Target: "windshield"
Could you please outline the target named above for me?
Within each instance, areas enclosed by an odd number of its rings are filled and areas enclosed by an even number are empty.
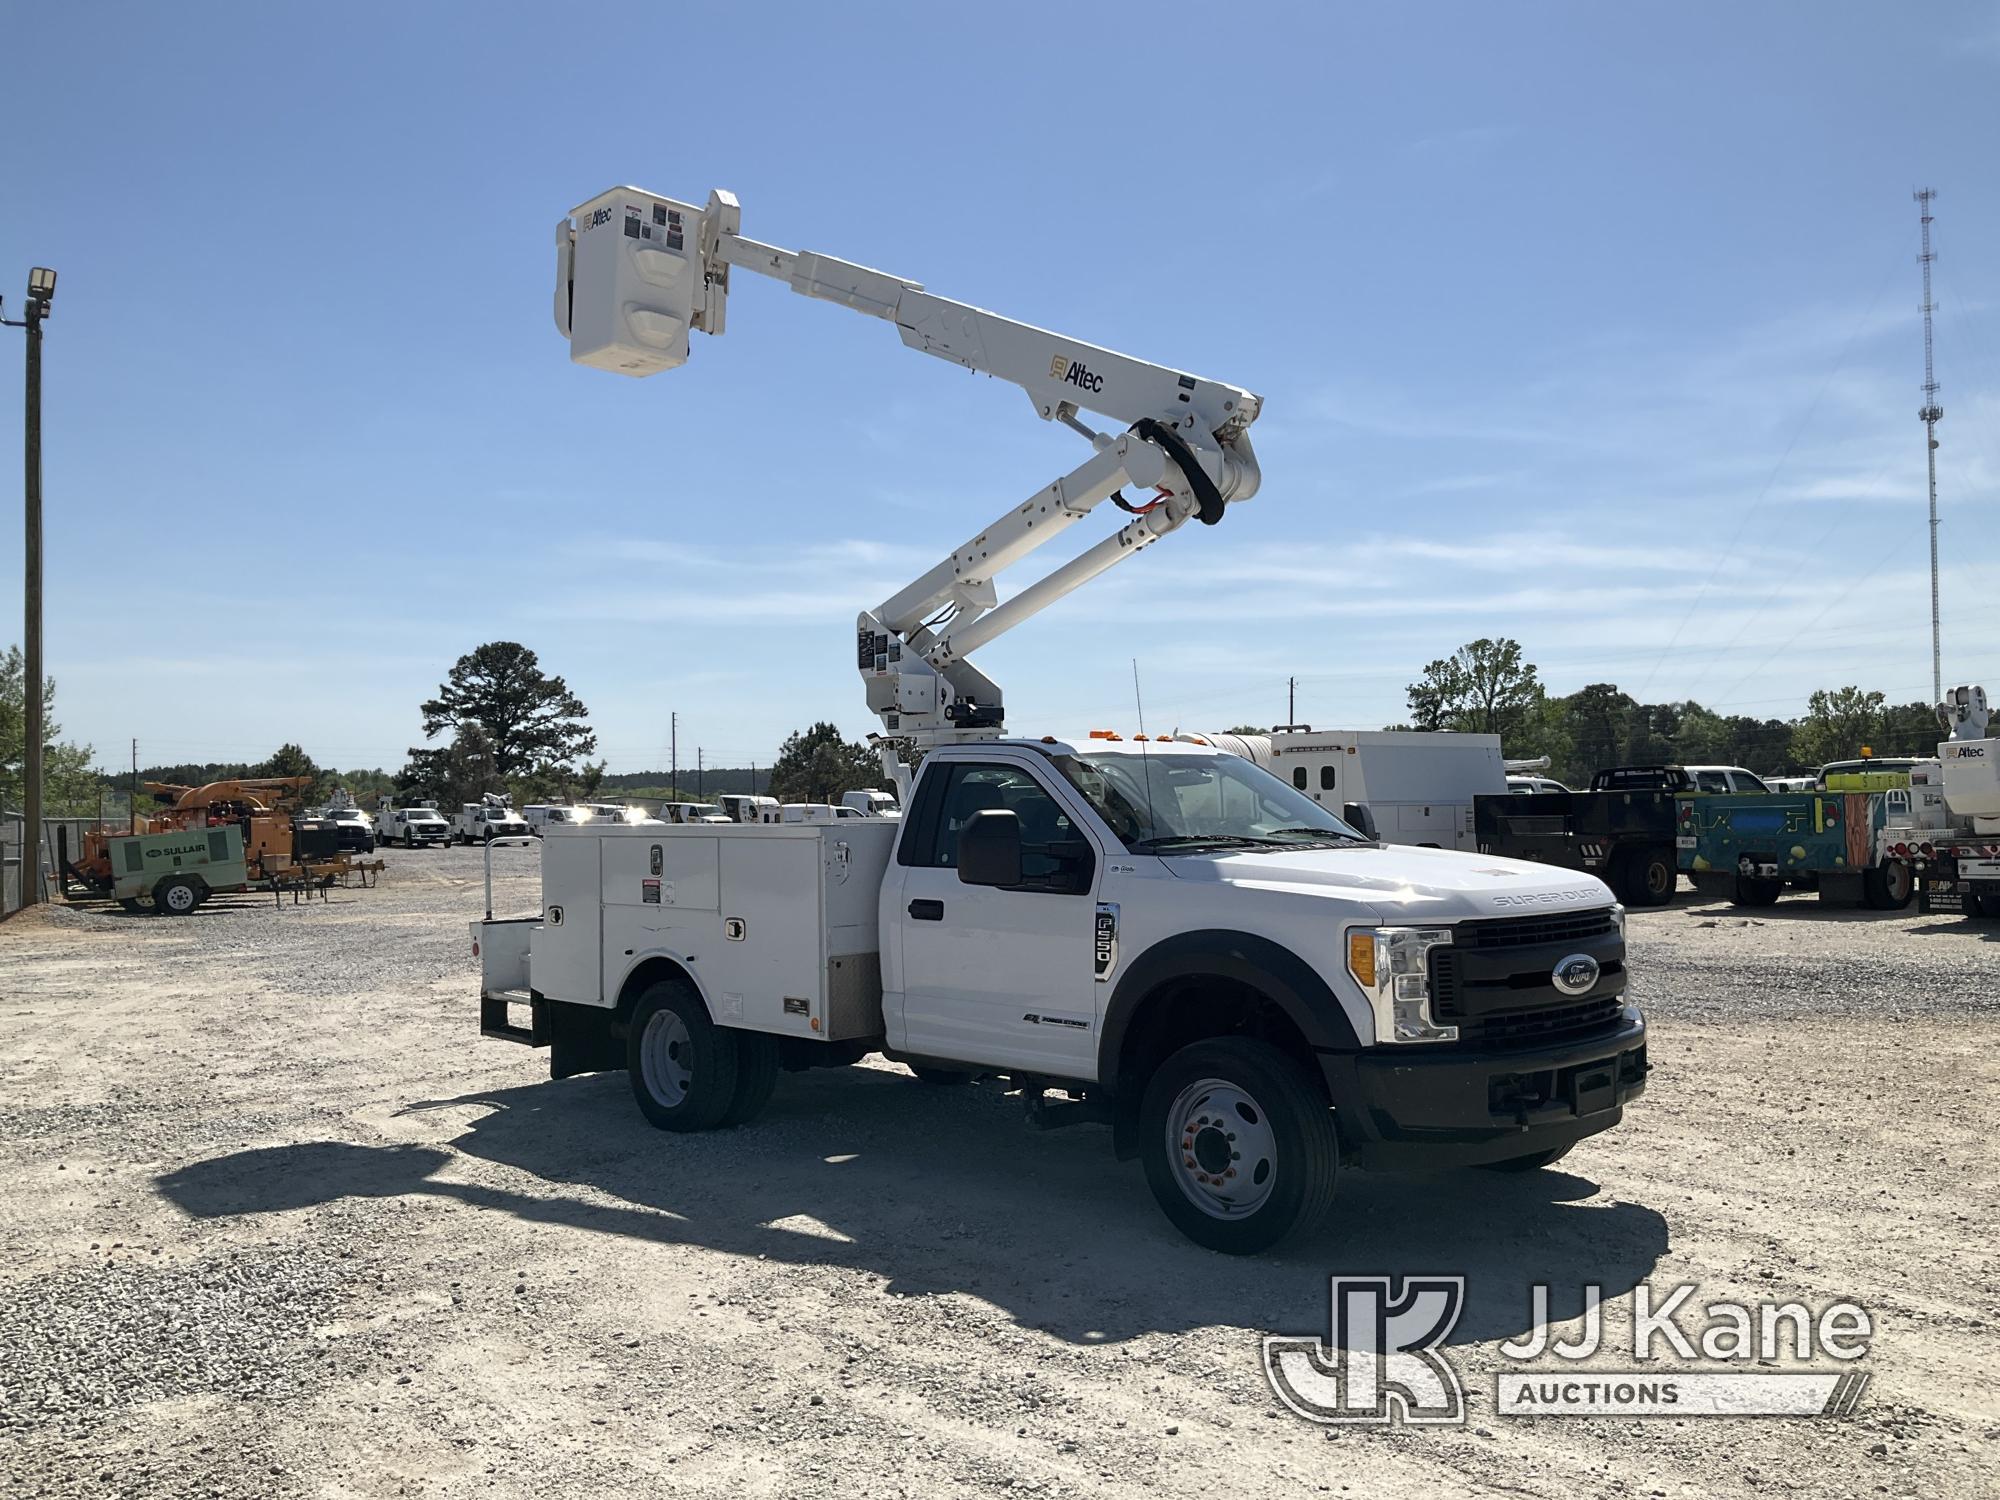
[[[1294,847],[1369,840],[1324,807],[1248,761],[1229,756],[1056,756],[1052,761],[1130,851],[1155,853],[1205,847]]]

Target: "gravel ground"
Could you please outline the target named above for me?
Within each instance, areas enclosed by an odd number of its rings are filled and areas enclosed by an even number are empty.
[[[383,886],[307,907],[221,899],[184,921],[61,909],[0,924],[0,1494],[28,1496],[413,1496],[786,1495],[1351,1493],[1356,1496],[1990,1496],[2000,1491],[2000,1408],[1993,1348],[2000,1172],[1986,1123],[2000,1079],[2000,928],[1953,919],[1835,913],[1796,897],[1749,917],[1694,899],[1633,917],[1633,972],[1654,1026],[1654,1085],[1621,1126],[1544,1173],[1348,1178],[1335,1220],[1316,1241],[1254,1262],[1207,1255],[1177,1238],[1097,1127],[1034,1134],[996,1086],[933,1090],[886,1063],[785,1078],[765,1117],[732,1133],[668,1138],[645,1127],[616,1075],[548,1082],[543,1055],[476,1038],[467,921],[482,909],[477,852],[394,850]],[[1601,1284],[1614,1344],[1639,1281],[1702,1283],[1702,1297],[1859,1300],[1877,1319],[1866,1399],[1848,1419],[1508,1420],[1489,1411],[1499,1343],[1529,1328],[1527,1285],[1554,1282],[1557,1316],[1575,1316],[1582,1283]],[[1472,1299],[1449,1343],[1473,1400],[1464,1428],[1322,1431],[1281,1410],[1260,1373],[1262,1335],[1325,1333],[1328,1274],[1462,1272]],[[502,911],[536,905],[535,851],[498,852]]]

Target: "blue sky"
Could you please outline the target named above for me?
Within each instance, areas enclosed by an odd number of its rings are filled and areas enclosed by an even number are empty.
[[[1936,186],[1946,682],[2000,678],[1990,604],[2000,565],[2000,14],[1991,6],[520,6],[7,6],[8,87],[0,102],[0,280],[11,316],[31,263],[62,274],[47,345],[48,652],[65,728],[117,763],[136,734],[143,761],[254,758],[295,739],[325,763],[394,766],[419,738],[417,707],[459,653],[494,637],[526,641],[587,700],[613,770],[664,765],[670,711],[713,764],[765,760],[786,731],[819,718],[870,730],[852,660],[852,618],[1084,455],[1010,388],[913,355],[882,325],[750,277],[732,296],[730,331],[673,374],[635,382],[570,365],[549,317],[552,225],[572,205],[624,181],[699,202],[714,185],[740,194],[746,235],[865,262],[1020,319],[1259,391],[1263,491],[1215,528],[1190,527],[980,654],[1021,732],[1129,723],[1132,658],[1139,658],[1151,728],[1274,721],[1295,673],[1302,720],[1363,727],[1394,721],[1422,664],[1479,634],[1518,637],[1554,692],[1609,679],[1650,700],[1693,697],[1728,712],[1794,715],[1812,688],[1851,682],[1927,698],[1929,663],[1914,185]],[[0,643],[19,632],[18,427],[0,420]],[[18,333],[0,347],[0,413],[19,410]]]

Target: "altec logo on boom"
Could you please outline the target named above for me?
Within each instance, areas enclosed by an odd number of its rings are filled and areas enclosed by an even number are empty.
[[[1103,376],[1092,373],[1081,361],[1074,361],[1059,353],[1052,358],[1050,369],[1050,377],[1100,395],[1103,390]]]

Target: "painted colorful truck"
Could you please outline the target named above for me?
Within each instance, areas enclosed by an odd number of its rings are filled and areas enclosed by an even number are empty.
[[[1680,867],[1704,896],[1725,898],[1742,907],[1774,904],[1787,886],[1818,891],[1823,901],[1892,911],[1909,905],[1914,888],[1911,862],[1892,851],[1891,829],[1901,829],[1906,839],[1913,820],[1907,774],[1902,788],[1678,797],[1676,843]]]

